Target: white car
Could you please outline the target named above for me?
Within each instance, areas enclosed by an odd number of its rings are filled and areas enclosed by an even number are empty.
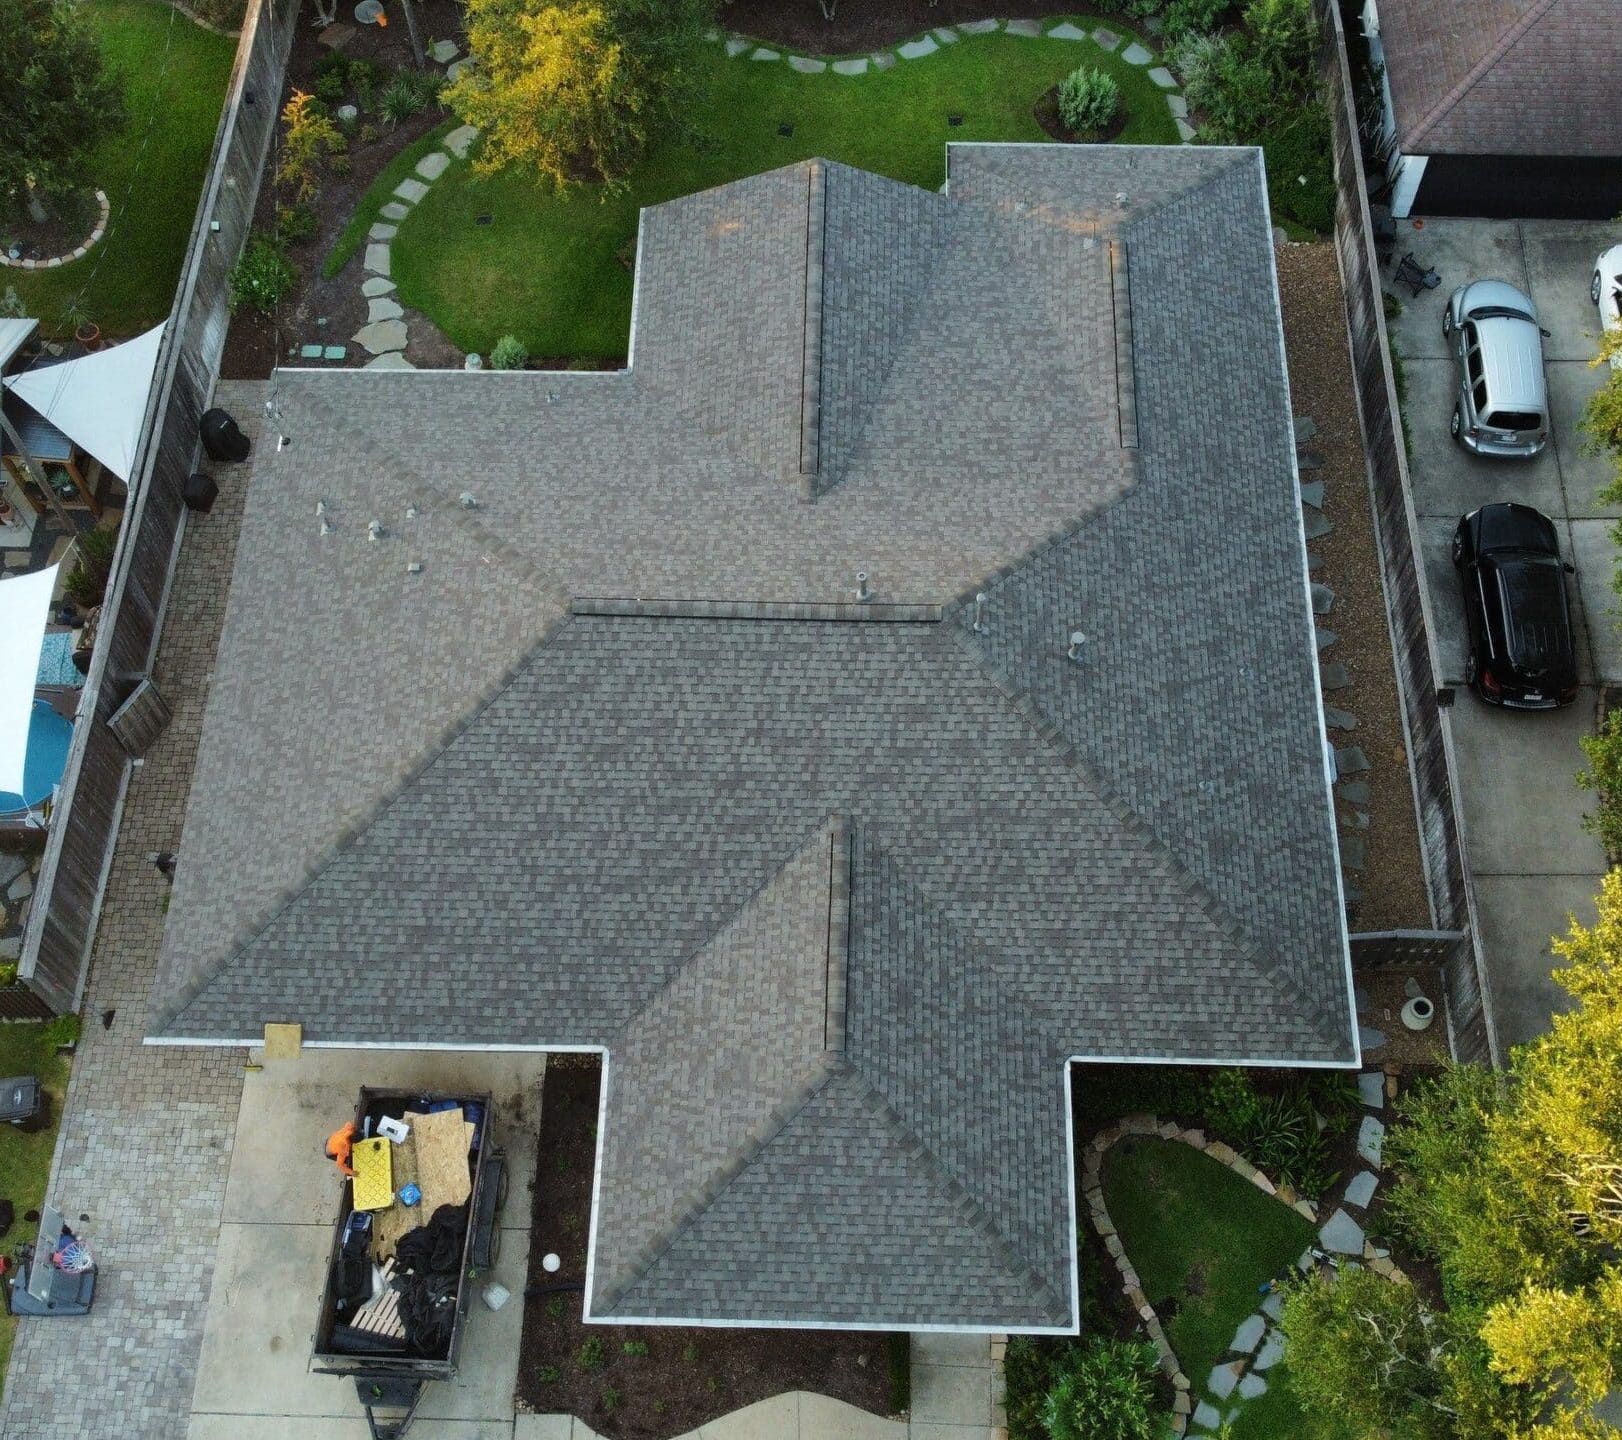
[[[1598,309],[1602,330],[1622,330],[1622,243],[1611,247],[1597,259],[1591,283],[1591,298]],[[1622,350],[1611,357],[1611,367],[1622,370]]]

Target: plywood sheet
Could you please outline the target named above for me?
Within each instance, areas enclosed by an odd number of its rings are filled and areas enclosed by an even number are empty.
[[[471,1185],[468,1155],[474,1131],[473,1123],[465,1121],[462,1110],[458,1108],[426,1115],[408,1112],[405,1118],[412,1128],[412,1139],[416,1147],[417,1181],[423,1193],[418,1223],[427,1223],[440,1205],[460,1205],[469,1198]]]

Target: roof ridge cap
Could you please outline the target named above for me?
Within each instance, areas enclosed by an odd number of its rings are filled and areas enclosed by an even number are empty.
[[[807,163],[807,214],[800,409],[800,448],[798,469],[802,498],[814,498],[819,462],[822,398],[823,310],[826,232],[826,175],[823,161],[814,158]]]
[[[1200,161],[1221,155],[1223,161],[1186,188],[1139,209],[1132,210],[1122,215],[1118,223],[1100,227],[1100,238],[1126,238],[1130,229],[1140,223],[1154,219],[1171,207],[1199,194],[1244,165],[1246,160],[1238,152],[1260,148],[1249,146],[1198,147]]]
[[[1509,25],[1459,82],[1432,107],[1401,139],[1402,148],[1421,141],[1451,112],[1480,81],[1539,20],[1561,0],[1534,0],[1525,12]]]

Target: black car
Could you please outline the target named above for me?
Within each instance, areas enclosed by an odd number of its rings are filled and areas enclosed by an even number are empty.
[[[1554,524],[1533,507],[1511,503],[1488,504],[1460,519],[1451,553],[1461,581],[1468,632],[1467,683],[1484,702],[1520,708],[1547,709],[1570,703],[1578,695],[1575,649],[1564,577],[1574,567],[1562,563]]]

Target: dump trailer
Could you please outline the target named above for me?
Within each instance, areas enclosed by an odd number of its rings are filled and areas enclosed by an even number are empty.
[[[352,1379],[374,1440],[398,1440],[410,1426],[427,1384],[454,1376],[475,1278],[495,1264],[500,1242],[498,1215],[506,1193],[507,1170],[504,1152],[495,1144],[492,1101],[488,1093],[430,1092],[362,1088],[354,1119],[353,1178],[345,1180],[313,1346],[314,1370]],[[459,1194],[459,1167],[445,1140],[454,1123],[458,1111],[466,1139],[466,1199],[458,1205],[434,1203],[435,1194]]]

